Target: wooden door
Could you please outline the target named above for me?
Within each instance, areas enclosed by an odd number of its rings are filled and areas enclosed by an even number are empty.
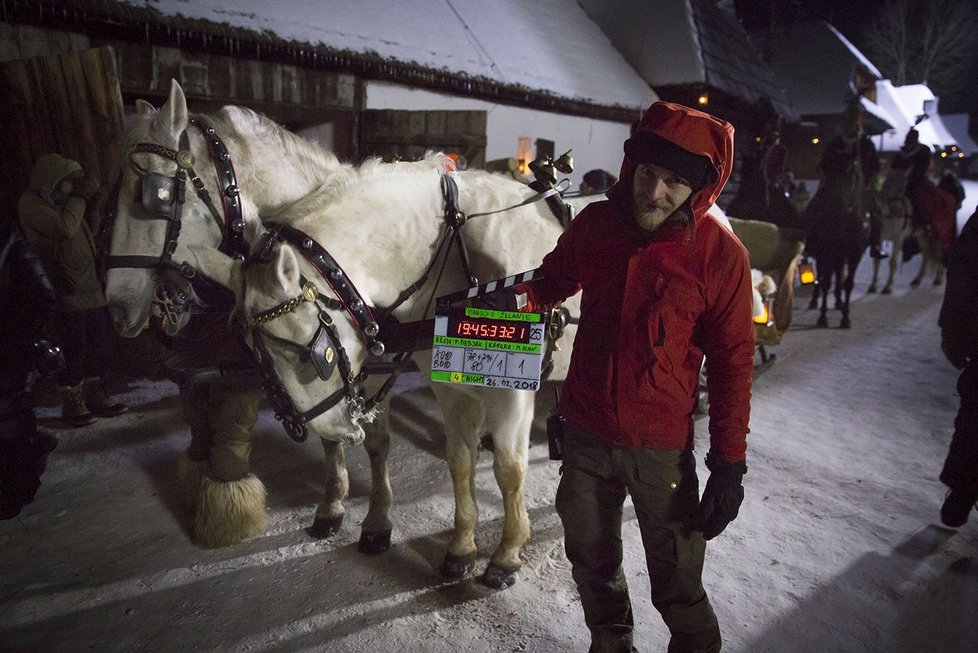
[[[423,156],[426,149],[464,156],[468,167],[481,168],[485,167],[486,133],[487,115],[485,111],[426,111],[364,110],[360,117],[359,133],[360,157],[379,156],[387,160],[416,160]]]
[[[0,185],[0,211],[15,216],[18,197],[27,186],[34,161],[43,153],[56,152],[79,162],[86,173],[97,175],[105,186],[110,183],[119,165],[120,139],[124,129],[122,99],[114,53],[110,46],[58,55],[10,61],[0,63],[0,149],[0,174],[4,182]]]

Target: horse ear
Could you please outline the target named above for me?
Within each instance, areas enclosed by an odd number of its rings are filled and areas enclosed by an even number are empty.
[[[291,247],[283,244],[279,248],[278,255],[275,261],[275,270],[276,278],[281,287],[288,292],[298,284],[300,275],[298,260]]]
[[[168,127],[169,131],[176,137],[185,130],[189,121],[188,109],[185,96],[181,86],[174,78],[171,82],[170,95],[160,111],[161,124]]]
[[[158,113],[157,109],[152,104],[141,99],[137,99],[135,102],[136,114],[142,116],[152,116]]]

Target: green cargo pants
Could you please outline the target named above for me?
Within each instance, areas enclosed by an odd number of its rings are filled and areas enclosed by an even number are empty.
[[[258,385],[229,383],[225,384],[197,384],[181,394],[185,416],[191,428],[190,458],[196,461],[207,460],[207,474],[215,480],[223,482],[237,481],[250,473],[251,431],[257,419],[258,409],[264,394]]]
[[[624,499],[631,494],[646,554],[653,605],[661,614],[672,635],[668,653],[714,653],[721,650],[720,628],[701,581],[706,544],[700,532],[687,532],[684,526],[689,523],[698,502],[698,483],[692,451],[617,448],[570,426],[566,430],[562,476],[556,495],[556,509],[563,523],[566,551],[581,598],[586,622],[592,634],[591,653],[632,652],[633,616],[623,569],[622,522]]]

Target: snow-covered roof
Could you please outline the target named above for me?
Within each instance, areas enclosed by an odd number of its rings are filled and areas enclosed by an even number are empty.
[[[874,135],[878,134],[893,128],[897,122],[890,112],[878,104],[874,103],[864,96],[860,96],[860,104],[864,112],[870,115],[863,118],[863,126],[867,133]]]
[[[564,0],[314,0],[234,0],[120,0],[125,4],[151,10],[163,16],[210,22],[269,35],[273,40],[372,55],[433,70],[445,71],[550,93],[560,97],[603,105],[643,110],[656,96],[577,3]]]
[[[716,89],[752,104],[763,96],[768,97],[783,116],[793,119],[797,116],[771,71],[751,42],[746,32],[732,13],[719,7],[711,0],[671,0],[667,2],[650,2],[646,0],[579,0],[584,9],[609,34],[616,45],[644,79],[657,88],[676,86],[702,86],[704,90]]]
[[[779,84],[784,87],[788,99],[802,116],[810,116],[840,114],[855,94],[852,84],[854,73],[859,66],[878,79],[882,77],[878,69],[849,41],[831,25],[823,20],[776,26],[764,48],[769,53],[768,60]]]
[[[933,148],[940,149],[956,144],[956,139],[946,128],[938,111],[938,100],[925,84],[914,84],[895,87],[889,80],[879,80],[876,85],[878,104],[885,109],[894,117],[893,128],[882,134],[879,147],[880,151],[897,151],[902,147],[907,133],[919,117],[926,114],[927,118],[916,125],[920,142]]]

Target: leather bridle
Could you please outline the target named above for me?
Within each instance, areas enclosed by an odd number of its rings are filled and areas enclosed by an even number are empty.
[[[187,131],[182,131],[179,140],[179,151],[158,144],[146,142],[137,143],[130,149],[128,162],[140,177],[141,204],[150,218],[166,220],[167,226],[163,247],[159,255],[108,255],[105,260],[105,268],[137,268],[158,270],[162,273],[174,273],[200,297],[224,295],[223,300],[230,292],[185,261],[178,263],[172,260],[179,241],[188,178],[198,197],[208,209],[222,236],[218,250],[242,261],[248,252],[244,237],[244,224],[239,190],[229,152],[213,127],[200,117],[192,117],[189,122],[202,133],[214,164],[219,187],[222,211],[218,211],[201,179],[194,170],[195,158],[191,151]],[[172,283],[160,282],[154,290],[153,303],[160,308],[165,323],[175,324],[180,312],[191,311],[191,300],[185,292]],[[132,155],[141,153],[152,154],[174,162],[177,166],[173,176],[148,171],[133,160]]]

